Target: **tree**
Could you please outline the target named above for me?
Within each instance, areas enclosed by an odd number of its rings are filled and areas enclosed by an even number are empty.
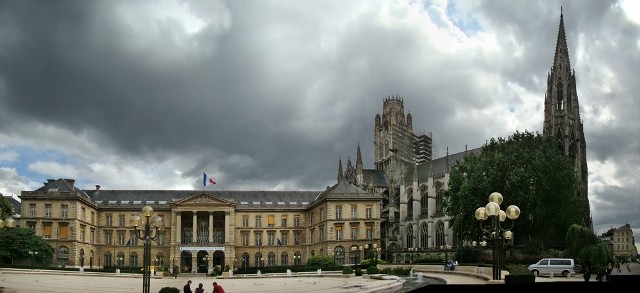
[[[11,204],[6,198],[4,195],[3,197],[1,193],[0,196],[0,219],[4,220],[5,219],[12,215],[13,208]]]
[[[566,249],[564,253],[565,257],[573,258],[579,263],[583,265],[591,266],[594,271],[603,269],[608,262],[613,262],[613,256],[606,243],[597,237],[593,231],[589,228],[575,224],[568,228],[566,235]]]
[[[450,216],[454,231],[464,239],[480,240],[479,224],[474,215],[476,209],[487,205],[489,195],[493,192],[500,192],[503,196],[504,200],[501,206],[503,210],[510,205],[517,205],[521,211],[520,217],[515,222],[514,237],[534,241],[539,240],[545,247],[554,248],[563,246],[567,229],[573,224],[582,224],[582,217],[586,212],[587,206],[585,202],[577,197],[576,188],[577,183],[571,162],[568,156],[564,155],[553,140],[526,131],[522,133],[517,132],[508,138],[491,139],[482,149],[480,153],[469,153],[460,161],[455,162],[450,173],[449,188],[444,194],[443,207],[446,214]]]
[[[30,257],[29,251],[36,251],[39,253],[35,256],[36,260],[36,263],[44,263],[48,264],[52,258],[54,250],[47,241],[36,235],[34,230],[29,228],[11,228],[5,227],[0,230],[0,263],[12,263],[13,258],[19,258]]]

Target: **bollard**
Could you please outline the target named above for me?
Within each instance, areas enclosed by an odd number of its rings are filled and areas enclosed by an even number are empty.
[[[552,272],[550,272],[549,278],[552,279],[554,278],[554,273]]]

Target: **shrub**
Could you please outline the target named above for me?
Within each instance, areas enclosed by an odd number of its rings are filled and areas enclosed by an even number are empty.
[[[178,288],[174,287],[164,287],[158,292],[161,293],[180,293],[180,290]]]
[[[354,272],[352,268],[347,266],[348,267],[344,267],[343,270],[343,274],[353,274]]]
[[[358,276],[362,276],[362,269],[360,267],[356,267],[355,271],[355,275]]]
[[[380,273],[380,271],[378,267],[376,266],[371,266],[367,268],[367,274],[376,274]]]

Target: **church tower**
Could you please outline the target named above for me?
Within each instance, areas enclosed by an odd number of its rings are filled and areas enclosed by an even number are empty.
[[[560,149],[571,158],[578,183],[576,197],[586,203],[589,208],[588,191],[588,173],[586,157],[586,143],[583,128],[583,123],[580,118],[579,105],[576,84],[575,71],[571,69],[563,19],[562,9],[558,32],[553,65],[548,75],[547,90],[545,94],[543,132],[544,137],[554,137]],[[592,220],[589,211],[584,217],[584,226],[592,228]]]
[[[397,181],[401,178],[399,170],[411,170],[416,161],[416,157],[414,145],[415,141],[415,135],[413,131],[412,118],[411,114],[404,115],[404,106],[402,97],[395,95],[384,99],[382,117],[378,113],[375,118],[374,143],[375,165],[375,170],[384,170],[392,181]]]

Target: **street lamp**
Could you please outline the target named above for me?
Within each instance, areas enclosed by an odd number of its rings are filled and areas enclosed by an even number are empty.
[[[202,260],[204,263],[204,270],[203,268],[205,275],[206,278],[208,271],[208,255],[205,255],[202,259]]]
[[[150,274],[151,252],[151,241],[156,239],[159,234],[159,230],[162,226],[162,219],[157,215],[151,217],[153,214],[153,208],[149,206],[144,206],[142,209],[142,215],[145,217],[144,222],[144,230],[138,230],[138,228],[143,223],[143,219],[139,215],[134,215],[131,220],[135,230],[134,230],[136,237],[144,241],[143,266],[143,293],[150,293]],[[151,230],[152,226],[155,230],[155,236],[151,237],[152,232]]]
[[[410,252],[411,258],[410,262],[411,264],[414,260],[415,253],[419,250],[418,249],[417,247],[409,247],[408,250]]]
[[[493,280],[501,280],[501,271],[503,264],[502,253],[503,245],[511,241],[513,234],[511,230],[514,225],[514,220],[518,218],[520,214],[520,209],[515,205],[511,205],[504,211],[500,209],[500,204],[502,204],[503,198],[501,194],[497,192],[493,192],[489,197],[489,203],[484,207],[478,208],[475,212],[476,219],[480,221],[480,228],[483,233],[489,235],[493,243],[493,262],[492,266],[493,270]],[[507,218],[511,219],[511,227],[507,228],[502,227],[501,223]],[[482,222],[488,219],[492,220],[488,226],[483,226]]]
[[[179,256],[175,256],[175,255],[170,257],[171,259],[172,266],[171,268],[171,272],[176,279],[177,277],[177,272],[175,268],[175,263],[178,259],[179,261]]]
[[[123,256],[119,256],[117,257],[118,263],[118,270],[120,270],[121,266],[122,268],[124,258]]]
[[[486,240],[483,239],[480,243],[477,243],[475,240],[471,243],[473,248],[478,248],[479,255],[478,262],[479,262],[478,266],[480,266],[482,262],[482,252],[486,246],[487,244]]]
[[[359,262],[359,259],[361,247],[356,246],[352,246],[351,249],[351,254],[353,257],[353,261],[356,266]]]
[[[35,257],[38,253],[38,251],[30,251],[28,252],[31,257],[31,270],[35,269],[34,268],[34,261]]]
[[[294,255],[294,265],[296,268],[296,272],[297,270],[297,266],[301,264],[300,263],[301,255]]]

